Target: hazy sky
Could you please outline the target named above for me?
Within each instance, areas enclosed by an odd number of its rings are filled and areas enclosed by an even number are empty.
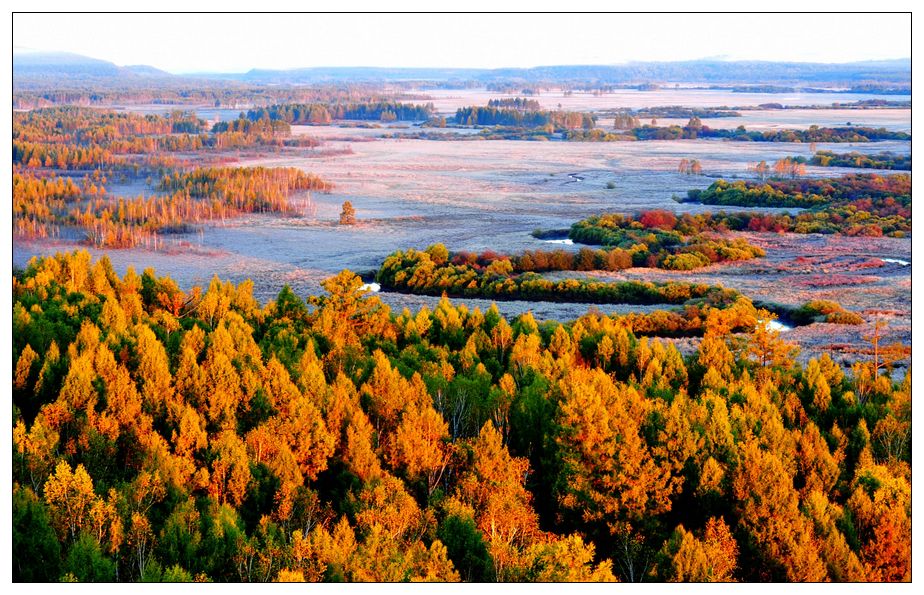
[[[731,59],[832,62],[909,57],[911,53],[910,14],[815,15],[811,14],[753,15],[358,15],[251,15],[15,14],[13,24],[14,46],[18,52],[24,49],[74,52],[124,65],[147,64],[175,73],[206,71],[242,72],[254,68],[286,68],[320,66],[493,67],[568,64],[611,64],[629,61],[687,60],[708,57]]]

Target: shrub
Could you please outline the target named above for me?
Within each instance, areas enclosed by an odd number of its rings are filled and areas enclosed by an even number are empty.
[[[847,311],[833,312],[827,315],[825,321],[829,323],[838,324],[859,325],[865,322],[861,316],[854,312]]]
[[[710,261],[708,257],[698,252],[689,252],[687,253],[676,254],[665,257],[661,264],[662,268],[670,270],[678,270],[685,271],[692,270],[709,265]]]

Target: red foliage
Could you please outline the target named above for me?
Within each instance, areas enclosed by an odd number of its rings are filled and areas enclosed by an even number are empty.
[[[643,224],[647,228],[655,228],[665,230],[672,230],[676,226],[677,218],[673,213],[662,210],[654,210],[643,213],[639,218],[639,222]]]

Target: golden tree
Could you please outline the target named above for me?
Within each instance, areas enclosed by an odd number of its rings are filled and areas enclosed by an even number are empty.
[[[339,221],[340,225],[354,225],[356,222],[356,213],[355,209],[350,201],[345,201],[342,206]]]

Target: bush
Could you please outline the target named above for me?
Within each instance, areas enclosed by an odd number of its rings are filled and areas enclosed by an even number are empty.
[[[684,271],[693,270],[711,264],[710,259],[704,255],[698,252],[689,252],[687,253],[675,254],[665,257],[661,264],[662,268],[670,270],[677,270]]]
[[[865,322],[863,318],[854,312],[847,311],[833,312],[828,314],[825,320],[826,322],[836,324],[842,324],[857,325],[862,324]]]
[[[812,300],[792,312],[791,317],[797,324],[807,324],[813,322],[822,322],[838,324],[851,324],[855,325],[865,323],[864,319],[857,314],[843,308],[839,303],[828,300]]]

